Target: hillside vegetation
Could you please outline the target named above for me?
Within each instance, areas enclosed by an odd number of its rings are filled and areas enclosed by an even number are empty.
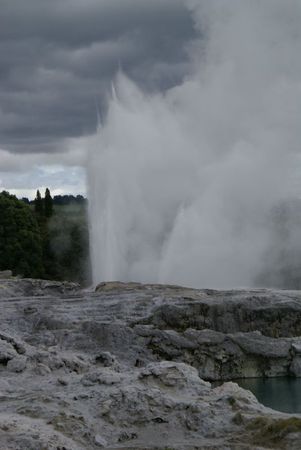
[[[35,202],[30,202],[26,199],[20,200],[6,192],[0,193],[0,270],[11,269],[14,275],[29,277],[36,277],[55,280],[66,280],[75,281],[85,285],[90,284],[89,237],[87,215],[87,201],[80,196],[76,197],[70,196],[59,196],[53,200],[48,188],[43,199],[38,190]]]

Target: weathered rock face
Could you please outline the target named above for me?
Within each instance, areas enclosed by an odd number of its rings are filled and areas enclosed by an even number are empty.
[[[0,448],[17,450],[64,449],[72,450],[83,449],[247,449],[266,448],[299,449],[301,440],[301,417],[278,413],[261,406],[252,394],[239,388],[235,383],[226,383],[214,390],[206,380],[228,380],[237,376],[275,376],[287,374],[301,375],[301,339],[299,335],[301,308],[301,293],[264,290],[226,292],[188,289],[170,286],[141,285],[136,283],[102,283],[95,292],[81,291],[77,285],[70,283],[58,283],[35,280],[0,280]]]
[[[141,359],[141,351],[147,360],[163,359],[187,363],[197,368],[201,377],[207,380],[230,380],[234,378],[262,376],[301,376],[301,292],[266,290],[232,291],[195,290],[171,286],[145,286],[134,283],[103,283],[96,288],[106,304],[113,297],[122,299],[122,305],[115,303],[123,320],[123,332],[131,342],[131,346],[137,348],[137,360]],[[112,336],[114,325],[110,322],[110,333]],[[97,334],[93,328],[93,335]]]

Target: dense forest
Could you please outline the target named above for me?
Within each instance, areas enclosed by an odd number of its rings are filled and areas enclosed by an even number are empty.
[[[21,200],[5,191],[0,194],[0,270],[12,270],[14,275],[55,280],[65,280],[76,281],[84,285],[89,285],[90,279],[89,238],[87,215],[87,202],[84,197],[67,195],[52,197],[50,192],[47,188],[43,198],[38,190],[35,200],[30,202],[26,197]]]

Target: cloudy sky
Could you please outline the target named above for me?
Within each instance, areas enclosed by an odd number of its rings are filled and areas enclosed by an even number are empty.
[[[19,195],[33,196],[37,188],[43,189],[48,185],[54,193],[85,193],[85,156],[81,140],[95,131],[98,116],[105,116],[106,104],[115,75],[120,69],[140,86],[151,92],[164,90],[180,82],[189,71],[189,49],[197,35],[191,14],[182,0],[0,0],[0,190],[6,189]]]

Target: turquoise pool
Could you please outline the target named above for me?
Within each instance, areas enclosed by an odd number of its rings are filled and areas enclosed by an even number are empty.
[[[259,402],[269,407],[283,412],[292,413],[301,413],[301,378],[290,378],[269,378],[265,379],[263,378],[245,379],[233,380],[243,388],[251,391],[257,398]]]

